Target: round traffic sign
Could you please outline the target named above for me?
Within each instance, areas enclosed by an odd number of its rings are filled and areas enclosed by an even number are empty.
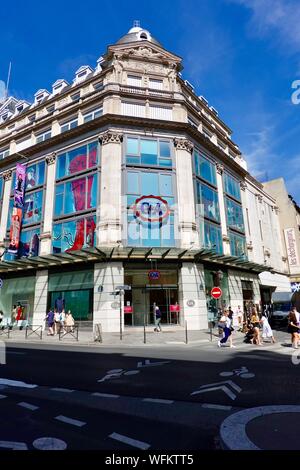
[[[219,299],[222,295],[222,291],[220,287],[213,287],[211,290],[211,296],[216,299]]]

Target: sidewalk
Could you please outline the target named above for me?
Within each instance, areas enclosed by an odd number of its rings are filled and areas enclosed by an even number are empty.
[[[122,331],[122,339],[120,339],[120,332],[106,332],[102,333],[102,341],[95,341],[94,335],[92,330],[83,329],[79,329],[77,342],[75,332],[74,335],[68,334],[63,336],[59,340],[59,335],[51,336],[47,336],[47,330],[42,331],[42,339],[40,339],[40,329],[35,333],[29,330],[27,340],[26,337],[26,330],[13,329],[9,331],[9,337],[7,330],[0,330],[0,340],[7,342],[53,344],[95,345],[102,346],[133,346],[185,344],[209,343],[212,339],[215,343],[218,339],[217,329],[211,337],[209,330],[195,330],[186,332],[184,328],[178,325],[170,326],[166,325],[161,332],[154,332],[154,326],[147,326],[145,337],[143,327],[127,328]]]

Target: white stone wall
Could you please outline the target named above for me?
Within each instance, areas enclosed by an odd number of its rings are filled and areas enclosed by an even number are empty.
[[[205,293],[204,272],[203,265],[192,263],[183,263],[179,275],[179,302],[181,310],[180,316],[182,325],[183,327],[186,320],[188,330],[206,329],[208,325],[206,299]],[[196,303],[192,306],[188,306],[187,301],[192,300]]]
[[[37,271],[36,276],[36,281],[34,299],[33,323],[33,325],[43,325],[45,328],[45,321],[44,321],[47,311],[48,282],[48,270],[40,270],[42,271]]]
[[[118,307],[114,308],[113,304],[119,302],[119,296],[114,297],[111,293],[116,287],[124,284],[124,273],[123,264],[120,262],[114,262],[110,263],[96,263],[94,266],[94,314],[93,319],[94,325],[100,323],[102,327],[102,332],[116,332],[120,331],[120,311]],[[99,293],[99,286],[103,286],[103,291]],[[124,318],[122,318],[122,328],[124,328]]]

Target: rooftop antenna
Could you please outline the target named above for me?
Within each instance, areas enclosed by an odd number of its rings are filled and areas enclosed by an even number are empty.
[[[10,78],[11,72],[11,63],[10,61],[8,71],[8,75],[6,84],[5,93],[5,99],[7,99],[8,95],[8,90]]]
[[[133,27],[140,27],[140,20],[134,20],[133,23]]]

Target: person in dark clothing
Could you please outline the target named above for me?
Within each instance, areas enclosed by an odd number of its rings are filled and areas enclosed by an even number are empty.
[[[161,332],[162,331],[161,326],[161,312],[158,306],[155,306],[155,327],[154,331],[159,332],[159,331]]]

